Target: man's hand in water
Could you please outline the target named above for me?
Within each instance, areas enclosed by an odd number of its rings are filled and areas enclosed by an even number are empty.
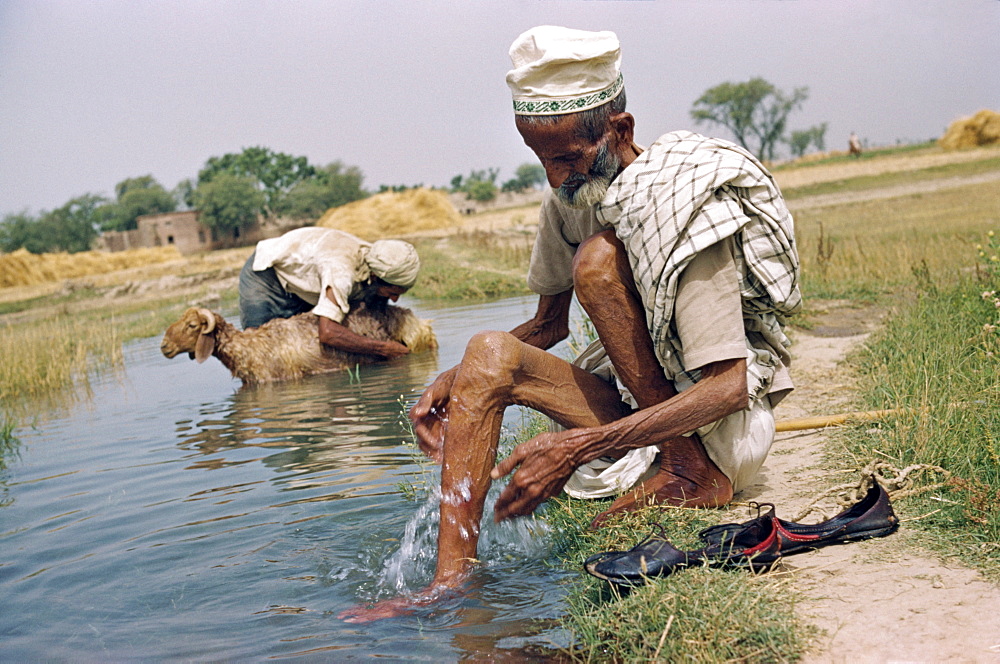
[[[445,431],[447,426],[447,410],[450,400],[450,394],[458,367],[454,367],[438,376],[436,380],[428,387],[410,411],[410,418],[414,425],[414,430],[420,449],[430,458],[438,464],[442,463]]]

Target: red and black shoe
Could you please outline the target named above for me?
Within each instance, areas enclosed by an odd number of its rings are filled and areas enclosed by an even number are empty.
[[[782,548],[783,555],[819,548],[835,544],[886,536],[896,531],[900,522],[894,513],[887,491],[873,478],[871,486],[862,500],[830,519],[816,524],[804,524],[776,519],[785,537]],[[721,524],[707,528],[698,534],[707,544],[720,543],[731,537],[752,523],[765,517],[759,516],[747,522],[732,524]],[[757,505],[758,512],[762,507],[769,506],[773,514],[773,504]]]
[[[758,570],[767,570],[783,556],[834,544],[885,536],[898,529],[899,522],[892,509],[887,493],[873,478],[873,486],[861,501],[829,520],[816,524],[801,524],[778,519],[771,504],[757,504],[758,512],[766,507],[767,511],[746,522],[734,524],[723,524],[703,530],[699,535],[708,543],[705,548],[687,552],[679,550],[667,541],[661,526],[657,525],[658,533],[651,535],[628,551],[599,553],[588,558],[584,564],[586,571],[594,576],[619,585],[642,585],[649,579],[668,575],[678,569],[701,564],[742,567]]]

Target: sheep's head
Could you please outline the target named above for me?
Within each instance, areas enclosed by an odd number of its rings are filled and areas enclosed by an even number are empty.
[[[215,332],[217,324],[216,314],[205,308],[192,308],[186,310],[181,318],[169,326],[166,331],[160,347],[164,356],[172,358],[181,353],[187,352],[190,358],[200,363],[205,361],[212,354],[215,344]]]

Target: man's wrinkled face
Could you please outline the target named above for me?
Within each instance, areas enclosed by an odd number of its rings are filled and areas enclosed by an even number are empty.
[[[559,199],[571,207],[585,209],[600,202],[621,168],[621,158],[608,147],[610,129],[595,143],[580,137],[577,128],[577,118],[569,116],[553,124],[530,124],[518,122],[517,127],[525,143],[535,153],[546,172],[548,182]]]

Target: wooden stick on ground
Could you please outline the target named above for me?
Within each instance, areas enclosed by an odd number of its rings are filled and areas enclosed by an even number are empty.
[[[852,423],[877,420],[887,416],[915,411],[911,409],[894,409],[854,412],[835,415],[802,418],[780,421],[776,422],[776,432],[783,432],[815,429]]]

